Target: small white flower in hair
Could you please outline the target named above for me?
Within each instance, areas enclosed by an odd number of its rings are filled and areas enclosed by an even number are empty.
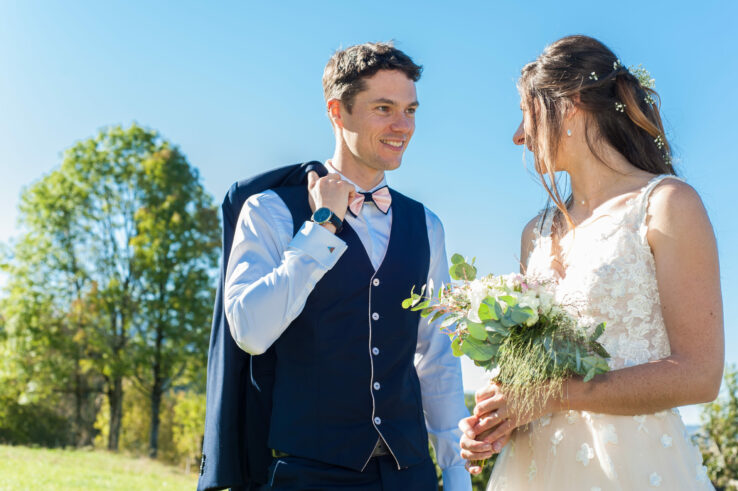
[[[615,107],[616,111],[623,113],[625,112],[626,104],[619,102],[615,102]]]
[[[593,71],[589,76],[589,79],[597,81],[598,79],[598,78],[597,74]]]

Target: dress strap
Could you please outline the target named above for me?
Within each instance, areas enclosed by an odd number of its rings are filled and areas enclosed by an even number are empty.
[[[551,235],[551,230],[556,209],[555,207],[547,207],[542,210],[539,214],[539,218],[536,223],[535,230],[535,238],[547,237]]]
[[[646,241],[646,235],[648,231],[648,214],[650,202],[650,198],[654,190],[659,184],[668,179],[672,179],[684,182],[682,178],[673,175],[666,174],[662,175],[659,175],[651,179],[641,191],[636,203],[638,212],[637,218],[637,222],[639,225],[639,235],[642,241]]]

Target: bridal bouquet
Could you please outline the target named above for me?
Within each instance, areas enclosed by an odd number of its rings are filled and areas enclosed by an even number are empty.
[[[441,329],[451,337],[454,356],[466,355],[478,365],[490,371],[494,380],[505,387],[508,400],[514,401],[520,411],[531,410],[554,395],[560,395],[564,380],[575,374],[583,376],[585,383],[597,374],[607,372],[609,354],[597,340],[606,328],[604,323],[596,326],[591,334],[587,335],[587,329],[555,302],[550,284],[518,274],[499,276],[490,275],[476,279],[477,272],[473,261],[469,263],[456,253],[451,259],[450,275],[457,283],[443,286],[436,294],[424,286],[420,292],[411,291],[411,297],[403,301],[403,308],[420,311],[423,317],[432,316],[432,320],[441,319]]]

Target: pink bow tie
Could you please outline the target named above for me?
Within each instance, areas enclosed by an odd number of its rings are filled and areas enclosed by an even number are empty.
[[[365,202],[374,202],[378,209],[385,214],[388,213],[392,200],[391,195],[387,186],[381,187],[383,188],[378,189],[371,193],[365,193],[357,192],[349,205],[349,210],[355,217],[361,212],[362,207]]]

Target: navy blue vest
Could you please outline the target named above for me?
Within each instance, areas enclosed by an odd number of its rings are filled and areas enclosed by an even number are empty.
[[[414,364],[420,313],[402,309],[401,301],[409,296],[412,286],[417,290],[427,282],[430,254],[424,206],[390,189],[392,196],[392,226],[387,252],[379,268],[375,271],[360,239],[347,223],[339,236],[349,246],[335,266],[326,273],[309,296],[303,310],[274,344],[276,359],[272,413],[269,436],[269,447],[286,453],[358,470],[364,469],[380,434],[400,468],[411,466],[428,458],[428,438],[422,408],[420,386]],[[295,233],[311,215],[306,187],[275,189],[292,213]]]

